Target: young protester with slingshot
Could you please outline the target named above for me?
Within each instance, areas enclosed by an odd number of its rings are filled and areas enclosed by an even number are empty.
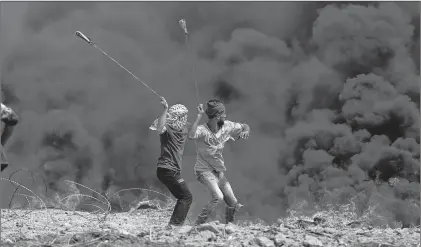
[[[157,131],[160,137],[161,153],[157,163],[157,177],[168,189],[177,200],[174,210],[168,225],[168,228],[183,226],[192,202],[192,196],[186,182],[181,176],[182,162],[182,158],[186,141],[188,137],[187,117],[188,110],[184,105],[178,104],[174,105],[169,108],[165,98],[161,97],[161,103],[164,108],[162,115],[157,119],[154,122],[150,127],[151,130]]]
[[[239,203],[234,194],[231,186],[224,174],[226,170],[222,153],[223,153],[224,145],[230,139],[234,140],[232,136],[238,136],[244,139],[248,139],[250,132],[250,127],[246,124],[237,123],[226,120],[226,110],[224,104],[216,98],[207,102],[207,108],[205,112],[201,103],[198,107],[198,115],[189,132],[189,138],[197,140],[197,158],[194,168],[198,181],[208,188],[211,194],[211,200],[203,209],[194,225],[199,225],[205,223],[220,202],[224,200],[226,204],[226,212],[225,217],[226,223],[234,222],[235,218],[235,214],[243,205]],[[198,125],[204,112],[209,119],[206,124]]]
[[[179,104],[174,105],[169,108],[166,100],[139,78],[100,48],[98,45],[80,31],[76,31],[75,35],[85,41],[111,60],[140,82],[152,92],[159,97],[164,108],[164,112],[150,127],[151,130],[157,131],[160,137],[161,153],[157,163],[157,177],[170,191],[177,200],[174,210],[168,225],[170,227],[183,225],[186,218],[192,202],[192,196],[186,183],[181,176],[182,157],[186,141],[188,137],[187,120],[188,109],[183,105]]]

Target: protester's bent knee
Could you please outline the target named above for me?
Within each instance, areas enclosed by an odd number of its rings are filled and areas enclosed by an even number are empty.
[[[224,197],[222,193],[214,193],[212,196],[212,201],[215,202],[219,203],[219,202],[223,201]]]
[[[180,200],[181,200],[186,204],[191,204],[193,200],[192,194],[190,193],[189,193],[185,195],[180,198]]]

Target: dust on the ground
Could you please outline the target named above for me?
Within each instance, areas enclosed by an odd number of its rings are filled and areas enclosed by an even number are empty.
[[[395,229],[387,228],[383,229],[363,226],[358,222],[338,222],[334,227],[323,218],[305,219],[280,219],[277,224],[267,225],[262,223],[240,222],[233,224],[223,224],[217,221],[211,222],[196,228],[185,226],[179,229],[166,229],[167,222],[172,213],[170,209],[152,209],[148,208],[126,212],[110,213],[104,218],[105,214],[76,211],[67,211],[59,209],[29,210],[17,210],[5,209],[1,210],[1,246],[142,246],[282,246],[401,246],[409,247],[418,245],[420,237],[419,227]]]

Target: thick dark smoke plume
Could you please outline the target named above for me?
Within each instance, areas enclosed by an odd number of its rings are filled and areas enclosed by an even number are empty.
[[[4,51],[1,77],[7,100],[20,113],[22,120],[8,148],[13,165],[41,171],[46,178],[51,191],[60,192],[66,188],[62,180],[69,179],[93,188],[106,188],[111,181],[117,188],[140,187],[159,187],[154,172],[159,150],[158,138],[147,127],[160,113],[159,99],[104,56],[74,35],[75,30],[82,31],[171,102],[188,105],[192,122],[197,101],[190,65],[195,64],[202,103],[216,96],[227,103],[229,119],[249,123],[253,130],[250,140],[227,145],[225,153],[229,177],[240,200],[246,204],[249,216],[272,220],[305,200],[310,208],[316,205],[349,203],[350,198],[357,198],[361,210],[379,204],[378,211],[391,222],[397,220],[405,224],[415,223],[419,201],[419,43],[418,4],[378,3],[351,4],[285,2],[257,3],[171,3],[167,2],[121,3],[27,3],[25,14],[13,17],[13,37],[8,27],[8,49]],[[191,185],[198,183],[193,178],[194,142],[189,142],[185,155],[184,172]],[[178,20],[182,17],[187,19],[193,53],[189,58]],[[200,208],[208,198],[194,189],[196,208]],[[13,3],[3,3],[3,10]],[[40,182],[37,190],[43,190]]]

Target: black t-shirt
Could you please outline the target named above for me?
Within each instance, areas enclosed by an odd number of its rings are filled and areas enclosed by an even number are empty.
[[[161,152],[158,162],[157,166],[163,168],[169,169],[177,171],[181,171],[182,162],[182,158],[186,141],[188,137],[188,131],[187,127],[186,127],[180,131],[174,129],[167,125],[166,126],[166,130],[164,133],[160,134]]]

